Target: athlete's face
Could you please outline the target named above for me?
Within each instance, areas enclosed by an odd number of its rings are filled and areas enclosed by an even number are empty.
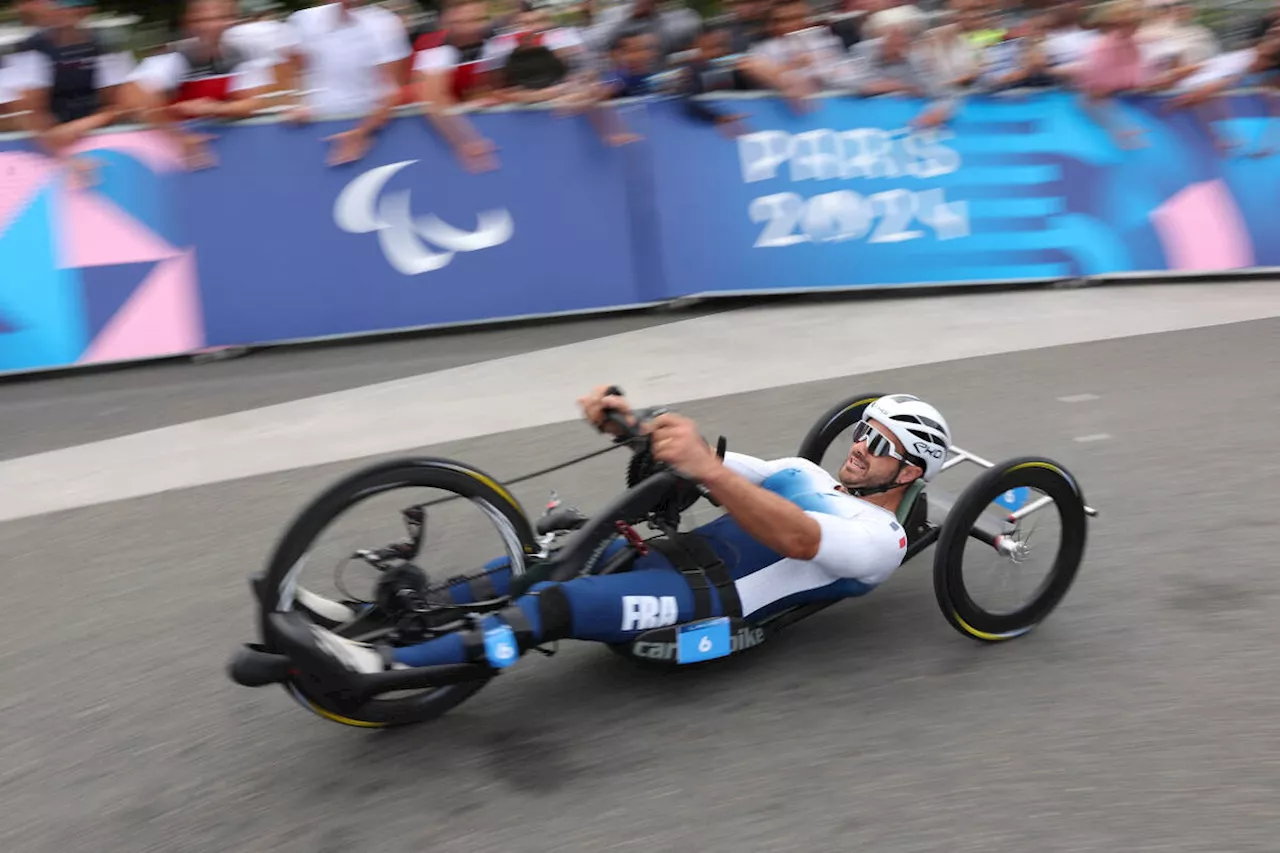
[[[849,490],[890,484],[896,479],[900,482],[909,482],[923,473],[918,467],[908,464],[902,466],[902,472],[898,473],[899,461],[891,456],[875,456],[868,451],[868,439],[864,438],[851,446],[847,457],[838,474],[838,479]],[[876,419],[869,419],[870,425],[892,442],[894,450],[901,455],[905,453],[900,441]]]

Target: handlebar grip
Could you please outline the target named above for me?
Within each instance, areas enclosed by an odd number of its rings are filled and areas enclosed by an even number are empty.
[[[606,421],[614,423],[623,428],[626,437],[632,437],[636,434],[632,427],[626,420],[617,410],[606,408],[604,411],[604,417]],[[622,389],[615,385],[610,385],[605,390],[605,396],[616,396],[620,397],[625,395]]]

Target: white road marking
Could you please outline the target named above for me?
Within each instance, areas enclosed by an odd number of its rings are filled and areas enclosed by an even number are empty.
[[[1110,434],[1102,433],[1094,434],[1076,437],[1072,440],[1079,443],[1086,443],[1107,440],[1111,438]]]
[[[938,362],[1280,316],[1280,283],[1248,282],[963,294],[752,309],[712,315],[158,429],[0,462],[0,521],[328,463],[578,419],[575,399],[586,389],[605,382],[619,383],[638,405],[680,402]],[[370,422],[370,413],[393,413]],[[1003,393],[996,382],[989,393]]]
[[[1057,398],[1060,402],[1067,403],[1074,403],[1090,401],[1100,399],[1098,395],[1090,393],[1082,393],[1078,394],[1063,396]]]

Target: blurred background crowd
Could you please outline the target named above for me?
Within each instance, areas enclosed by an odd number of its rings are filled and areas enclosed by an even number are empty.
[[[398,112],[419,112],[470,170],[501,168],[496,150],[467,116],[472,109],[542,107],[590,119],[608,145],[622,145],[641,138],[614,106],[619,99],[656,94],[679,99],[693,119],[731,136],[748,128],[743,116],[697,95],[750,90],[776,91],[798,113],[815,108],[815,94],[861,97],[906,95],[924,99],[917,126],[943,126],[962,110],[968,94],[1057,88],[1072,91],[1121,146],[1141,146],[1141,133],[1121,120],[1112,99],[1134,93],[1163,95],[1165,109],[1190,109],[1224,152],[1234,145],[1213,128],[1227,106],[1220,93],[1246,85],[1267,87],[1280,62],[1280,3],[1233,0],[1113,0],[1097,4],[1079,0],[813,0],[565,0],[440,0],[438,7],[408,0],[280,4],[271,0],[94,3],[89,0],[17,0],[0,21],[0,130],[30,133],[44,152],[59,157],[86,134],[114,124],[147,124],[173,136],[190,168],[214,166],[209,122],[272,112],[289,121],[350,118],[329,140],[330,164],[363,158],[380,128]]]

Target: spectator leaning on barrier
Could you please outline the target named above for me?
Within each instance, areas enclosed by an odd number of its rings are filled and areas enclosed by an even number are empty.
[[[933,127],[948,121],[954,113],[959,93],[951,81],[939,75],[929,60],[924,46],[918,40],[927,26],[923,13],[913,7],[901,6],[876,13],[867,21],[864,31],[868,37],[854,47],[852,88],[861,96],[902,95],[928,99],[932,103],[911,123],[917,127]]]
[[[941,16],[941,21],[930,30],[923,39],[921,50],[930,67],[932,76],[958,91],[970,89],[978,80],[983,70],[983,54],[980,48],[966,37],[958,14],[949,12]]]
[[[251,60],[262,60],[275,65],[283,65],[286,59],[285,52],[289,42],[286,24],[279,18],[280,4],[271,0],[242,0],[239,4],[239,19],[228,28],[221,39],[227,48]]]
[[[17,129],[18,125],[18,119],[17,114],[21,97],[20,89],[14,84],[13,75],[6,57],[0,57],[0,133],[7,132]]]
[[[411,52],[405,27],[394,13],[375,5],[361,5],[353,0],[340,0],[297,11],[288,18],[283,50],[302,91],[296,96],[287,117],[294,121],[329,120],[358,116],[357,126],[327,138],[334,143],[328,162],[334,165],[359,160],[369,151],[374,135],[386,124],[403,95],[396,81],[400,62]]]
[[[1099,36],[1097,30],[1083,28],[1085,9],[1083,3],[1068,0],[1048,13],[1049,23],[1046,47],[1051,72],[1064,80],[1073,80],[1080,74],[1092,44]]]
[[[455,111],[457,107],[470,102],[484,104],[493,101],[492,72],[480,61],[486,41],[493,29],[484,0],[451,0],[443,11],[440,30],[419,36],[414,62],[415,96],[421,112],[445,140],[465,167],[472,171],[487,171],[498,167],[494,144],[480,134],[466,116]]]
[[[1276,131],[1276,118],[1280,118],[1280,92],[1276,89],[1280,78],[1280,22],[1264,32],[1256,44],[1249,48],[1215,56],[1201,66],[1192,76],[1179,82],[1167,104],[1168,110],[1189,109],[1199,120],[1219,151],[1225,155],[1241,145],[1240,141],[1221,135],[1214,122],[1227,123],[1233,116],[1226,96],[1231,90],[1255,83],[1262,87],[1272,121],[1267,123],[1267,130],[1272,136]],[[1269,156],[1276,152],[1276,146],[1264,136],[1251,156]]]
[[[1059,85],[1060,77],[1054,71],[1052,60],[1048,48],[1046,35],[1050,21],[1043,17],[1025,18],[1012,33],[1017,34],[999,43],[989,46],[986,52],[989,64],[982,81],[984,88],[993,91],[1021,88],[1045,88]]]
[[[770,10],[770,38],[753,46],[738,65],[749,80],[760,87],[778,92],[796,112],[805,112],[807,99],[823,91],[845,88],[849,82],[850,69],[849,57],[840,40],[826,26],[812,25],[806,0],[776,0]]]
[[[180,122],[190,119],[232,119],[247,118],[264,105],[263,97],[273,86],[272,63],[267,59],[248,59],[226,45],[222,37],[235,20],[235,9],[232,0],[189,0],[183,21],[184,39],[174,44],[168,52],[149,57],[140,64],[122,89],[121,100],[125,108],[148,124],[166,131],[181,146],[184,162],[188,168],[203,168],[214,164],[214,159],[206,144],[212,137],[184,129]]]
[[[1206,63],[1221,52],[1216,39],[1208,29],[1195,23],[1196,7],[1179,0],[1154,0],[1149,5],[1148,16],[1138,31],[1138,40],[1151,75],[1148,88],[1154,91],[1163,91],[1176,86],[1196,73]]]
[[[625,128],[615,110],[604,105],[609,101],[622,98],[641,97],[659,91],[658,74],[662,66],[662,56],[658,49],[659,42],[656,34],[646,25],[625,27],[617,33],[604,70],[596,84],[568,95],[566,106],[571,111],[588,110],[588,116],[607,145],[619,146],[638,141],[643,138]]]
[[[487,71],[491,72],[496,85],[495,96],[500,103],[532,105],[564,98],[584,91],[589,85],[594,71],[588,59],[590,53],[575,30],[557,27],[545,10],[534,6],[525,0],[513,31],[494,36],[485,45],[480,61]]]
[[[655,38],[658,54],[665,56],[684,50],[690,45],[701,28],[701,21],[697,13],[677,3],[668,4],[665,8],[659,8],[658,0],[625,0],[599,13],[597,23],[586,32],[585,38],[592,50],[601,56],[610,53],[622,31],[632,32],[638,29],[647,29]]]
[[[770,38],[769,27],[770,0],[729,0],[726,4],[727,12],[713,23],[727,27],[729,38],[729,54],[745,54],[755,45]]]
[[[1153,80],[1136,33],[1142,21],[1142,6],[1134,0],[1113,0],[1098,10],[1097,19],[1101,35],[1090,46],[1078,79],[1084,98],[1083,102],[1086,112],[1108,131],[1120,147],[1131,148],[1141,145],[1142,130],[1135,128],[1121,128],[1115,119],[1112,100],[1115,96],[1139,92]]]
[[[1274,0],[1272,8],[1265,12],[1252,26],[1249,36],[1249,42],[1254,45],[1260,45],[1267,37],[1274,24],[1280,23],[1280,0]]]
[[[728,137],[735,137],[747,131],[743,123],[747,115],[723,110],[695,98],[716,92],[731,91],[743,88],[741,80],[742,74],[737,70],[738,58],[731,53],[732,35],[728,25],[712,23],[702,30],[685,60],[675,69],[677,82],[674,93],[681,95],[686,114],[697,120],[712,124]]]
[[[45,27],[17,47],[11,66],[14,84],[22,91],[22,127],[32,134],[39,148],[68,165],[78,180],[86,181],[92,178],[91,161],[67,158],[67,152],[88,134],[114,123],[121,113],[117,99],[119,88],[134,68],[129,54],[108,52],[85,23],[93,8],[89,0],[54,0],[45,12]]]

